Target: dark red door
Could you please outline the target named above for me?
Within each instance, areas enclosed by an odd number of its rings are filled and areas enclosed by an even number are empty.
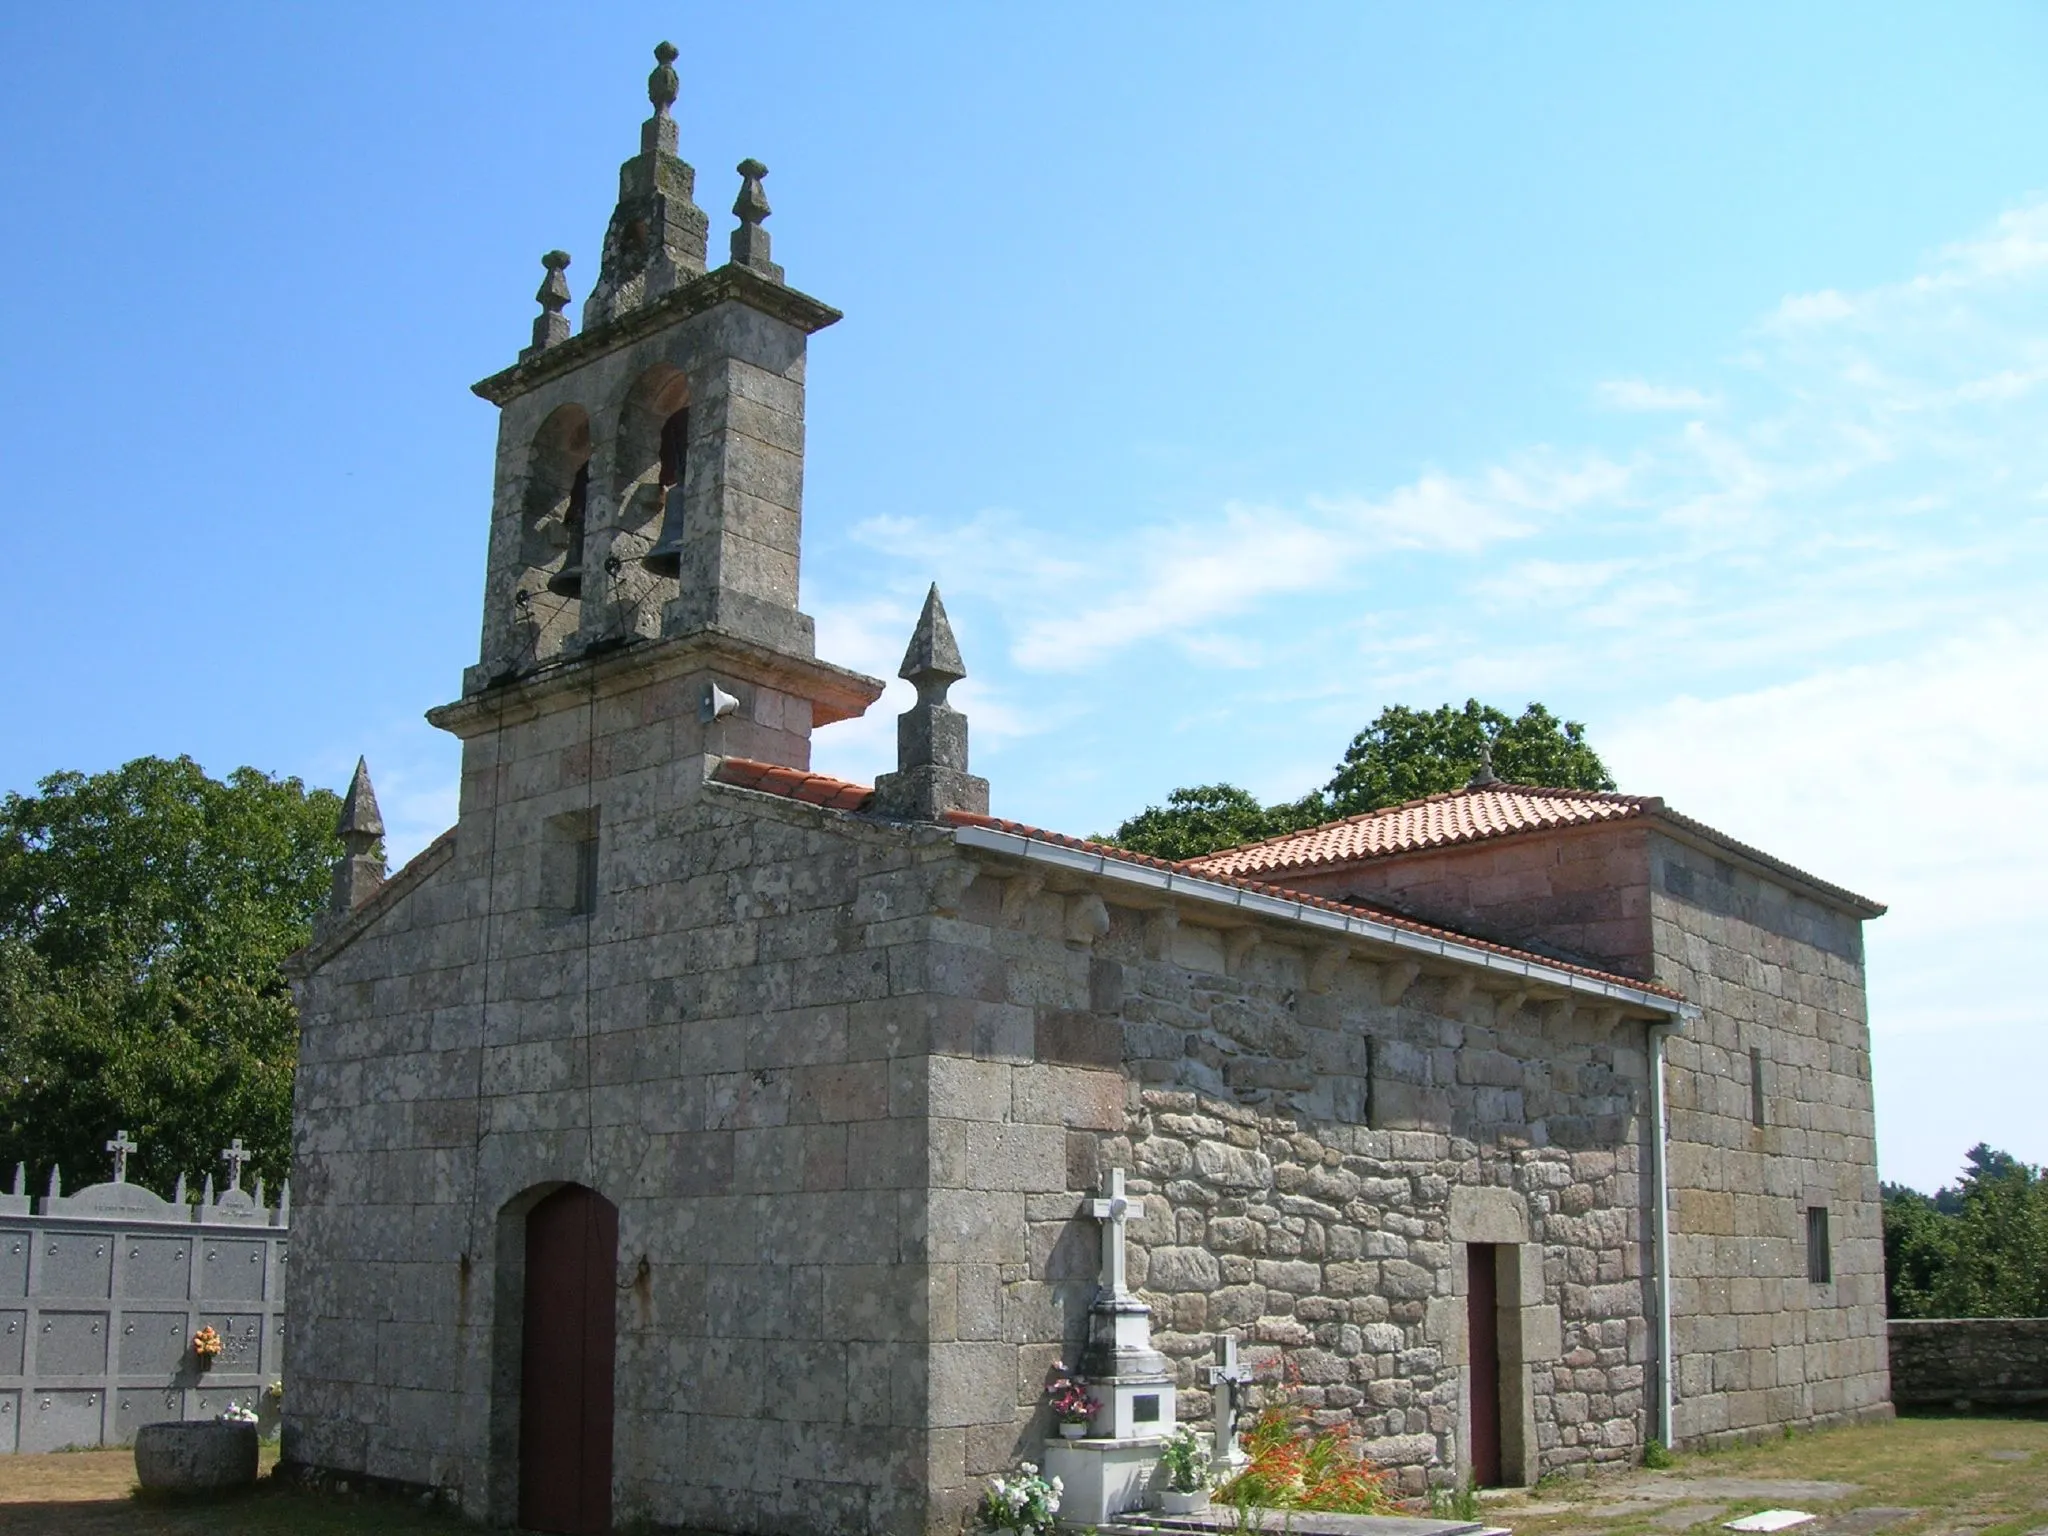
[[[610,1531],[611,1517],[617,1208],[592,1190],[572,1184],[543,1199],[527,1216],[521,1412],[519,1524],[531,1530],[587,1536]]]
[[[1472,1244],[1468,1246],[1468,1354],[1470,1373],[1471,1466],[1474,1483],[1491,1488],[1502,1485],[1501,1409],[1496,1246],[1491,1244]]]

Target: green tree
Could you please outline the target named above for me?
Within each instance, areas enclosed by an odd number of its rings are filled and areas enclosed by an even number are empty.
[[[2048,1317],[2048,1180],[2041,1169],[1981,1143],[1966,1154],[1969,1165],[1958,1185],[1930,1197],[1896,1186],[1885,1187],[1883,1210],[1888,1302],[1894,1317]]]
[[[243,767],[217,782],[188,759],[139,758],[108,774],[53,774],[32,797],[11,793],[0,805],[0,1167],[26,1161],[39,1181],[57,1163],[73,1187],[105,1177],[104,1141],[124,1127],[142,1146],[130,1175],[165,1192],[178,1172],[217,1171],[218,1150],[236,1135],[255,1151],[251,1171],[280,1176],[288,1166],[296,1015],[278,963],[308,939],[338,852],[336,795]]]
[[[1351,742],[1328,784],[1296,801],[1264,806],[1246,790],[1224,782],[1174,790],[1164,806],[1150,806],[1098,840],[1168,859],[1181,860],[1465,786],[1479,770],[1490,746],[1495,774],[1506,781],[1555,787],[1612,790],[1615,783],[1585,738],[1582,724],[1557,719],[1541,703],[1531,703],[1518,718],[1470,699],[1461,709],[1446,704],[1431,712],[1390,705]]]
[[[1461,709],[1446,704],[1427,712],[1391,705],[1353,739],[1326,790],[1334,816],[1354,815],[1464,787],[1479,772],[1490,745],[1493,771],[1500,779],[1514,783],[1591,790],[1613,790],[1614,780],[1584,737],[1583,724],[1557,719],[1543,704],[1531,702],[1517,718],[1470,698]]]
[[[1265,807],[1249,792],[1228,782],[1175,789],[1164,807],[1152,806],[1121,823],[1113,835],[1096,839],[1164,859],[1179,860],[1297,830],[1326,819],[1326,808],[1317,794],[1300,801]]]

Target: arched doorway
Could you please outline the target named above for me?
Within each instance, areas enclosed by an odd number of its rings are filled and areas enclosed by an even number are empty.
[[[519,1448],[519,1525],[530,1530],[588,1536],[610,1531],[613,1439],[613,1382],[616,1323],[615,1273],[618,1225],[617,1208],[593,1190],[572,1183],[541,1200],[526,1216]]]

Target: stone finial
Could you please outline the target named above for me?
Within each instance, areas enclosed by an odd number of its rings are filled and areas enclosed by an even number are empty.
[[[709,220],[694,202],[694,169],[678,157],[678,128],[670,111],[680,86],[672,64],[678,51],[666,41],[655,48],[657,66],[648,79],[648,95],[654,111],[641,127],[640,152],[620,167],[618,200],[605,237],[598,277],[583,307],[586,331],[646,304],[705,270]]]
[[[12,1192],[15,1197],[22,1197],[26,1195],[26,1173],[25,1162],[18,1161],[13,1180]]]
[[[531,344],[518,355],[522,362],[570,338],[572,324],[563,312],[570,302],[571,294],[563,273],[571,263],[570,254],[560,250],[551,250],[541,257],[546,274],[535,296],[543,311],[534,321]]]
[[[783,268],[770,259],[771,238],[761,224],[772,212],[761,183],[769,170],[762,162],[750,157],[741,161],[736,168],[743,183],[731,211],[741,222],[730,237],[731,262],[758,272],[776,282],[783,281]]]
[[[1480,764],[1468,780],[1467,789],[1475,789],[1488,787],[1502,782],[1496,774],[1493,763],[1493,741],[1488,737],[1482,741],[1480,752]]]
[[[679,96],[679,78],[672,65],[680,53],[673,44],[665,40],[655,46],[656,68],[650,73],[647,83],[648,97],[657,117],[665,117]]]
[[[365,759],[360,757],[336,827],[346,849],[335,867],[329,905],[329,919],[343,918],[383,885],[387,868],[380,848],[384,827]]]
[[[932,585],[898,674],[917,687],[918,701],[898,718],[899,770],[878,777],[874,805],[877,813],[902,819],[936,820],[952,809],[987,814],[988,781],[969,775],[968,728],[966,717],[947,703],[948,689],[967,675],[936,584]]]

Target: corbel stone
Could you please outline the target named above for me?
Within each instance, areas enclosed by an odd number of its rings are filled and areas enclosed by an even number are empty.
[[[1106,905],[1100,896],[1093,893],[1084,893],[1066,898],[1064,910],[1064,934],[1069,941],[1091,946],[1110,931],[1110,919]]]
[[[931,880],[931,901],[936,914],[945,917],[958,916],[964,904],[966,893],[980,872],[971,864],[958,859],[946,861],[939,865]]]
[[[1420,963],[1410,960],[1402,960],[1385,964],[1381,968],[1379,980],[1379,992],[1382,1005],[1390,1007],[1398,1005],[1409,990],[1420,973]]]
[[[1161,961],[1170,960],[1179,921],[1178,910],[1170,906],[1153,909],[1145,914],[1143,929],[1144,952],[1149,959]]]
[[[1574,1006],[1569,998],[1544,998],[1533,1004],[1533,1010],[1537,1015],[1539,1027],[1547,1029],[1556,1026],[1569,1024]]]
[[[1045,874],[1036,870],[1026,870],[1010,877],[1006,882],[1001,904],[1001,916],[1006,923],[1022,923],[1031,903],[1044,888]]]
[[[1233,976],[1241,975],[1250,957],[1260,942],[1260,933],[1256,927],[1246,926],[1226,930],[1223,935],[1223,942],[1226,974]]]
[[[1496,1003],[1495,1014],[1496,1027],[1506,1027],[1520,1011],[1529,998],[1528,988],[1520,988],[1501,995]]]
[[[1619,1026],[1623,1011],[1617,1006],[1609,1005],[1590,1010],[1592,1021],[1600,1029],[1610,1033]]]
[[[1443,1008],[1446,1014],[1455,1017],[1460,1015],[1469,1003],[1474,991],[1474,979],[1470,973],[1461,971],[1453,976],[1447,984],[1443,999]]]
[[[1315,949],[1307,970],[1306,985],[1309,992],[1319,994],[1329,992],[1350,954],[1349,946],[1342,943],[1328,943]]]

